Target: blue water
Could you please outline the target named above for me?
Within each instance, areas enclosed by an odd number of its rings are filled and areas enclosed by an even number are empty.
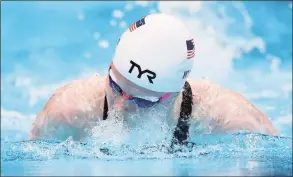
[[[292,2],[287,1],[255,2],[151,2],[144,3],[126,2],[13,2],[1,1],[1,175],[164,175],[192,176],[197,175],[259,175],[263,176],[283,175],[292,176]],[[267,114],[280,133],[279,138],[257,134],[239,133],[228,135],[211,135],[207,133],[191,137],[190,141],[195,142],[197,146],[172,153],[168,153],[169,137],[162,136],[157,139],[125,142],[118,145],[90,137],[82,142],[75,142],[70,139],[60,142],[55,140],[29,141],[28,136],[34,118],[57,87],[74,79],[88,76],[96,72],[105,74],[112,57],[118,38],[132,22],[149,13],[161,11],[174,14],[183,20],[195,35],[197,43],[197,55],[192,78],[207,77],[212,81],[242,94],[262,111]],[[141,133],[147,135],[151,128]],[[137,140],[143,139],[137,136]]]
[[[3,169],[2,174],[7,175],[67,175],[71,174],[76,175],[178,175],[182,176],[189,175],[271,175],[292,175],[292,138],[274,138],[266,136],[254,134],[235,134],[226,137],[222,137],[216,141],[198,143],[196,147],[184,149],[174,153],[168,153],[167,144],[144,145],[140,146],[123,145],[119,148],[115,148],[110,145],[103,145],[103,149],[99,149],[97,145],[94,141],[82,142],[75,142],[70,139],[64,142],[42,141],[2,142],[2,157]]]

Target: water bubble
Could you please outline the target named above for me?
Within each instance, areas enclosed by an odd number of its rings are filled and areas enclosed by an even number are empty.
[[[121,19],[124,15],[124,13],[120,10],[115,10],[112,12],[112,16],[115,18]]]
[[[116,26],[117,25],[117,21],[115,20],[111,20],[110,23],[111,26]]]
[[[109,42],[106,40],[100,40],[98,43],[98,45],[102,48],[108,48],[109,46]]]

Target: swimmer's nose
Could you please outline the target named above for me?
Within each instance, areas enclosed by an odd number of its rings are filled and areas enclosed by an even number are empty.
[[[119,108],[123,108],[124,107],[125,99],[121,96],[119,96],[115,98],[114,101],[114,106]]]
[[[123,109],[124,111],[133,113],[137,111],[137,107],[136,104],[126,98],[122,96],[117,96],[116,98],[115,96],[114,102],[114,106],[119,109]]]

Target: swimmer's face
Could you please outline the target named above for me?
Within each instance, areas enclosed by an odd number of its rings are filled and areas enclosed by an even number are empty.
[[[109,75],[106,82],[108,84],[106,85],[107,95],[109,100],[109,104],[119,108],[129,113],[134,113],[134,112],[147,110],[146,108],[142,108],[135,103],[135,102],[128,99],[130,97],[136,97],[140,98],[154,102],[158,101],[161,98],[167,95],[166,99],[163,103],[167,104],[173,98],[179,94],[177,93],[170,93],[166,94],[166,92],[157,92],[143,88],[128,80],[123,76],[121,75],[114,65],[112,65],[110,70],[109,71]],[[114,82],[126,93],[122,96],[121,93],[117,93],[117,91],[111,87],[110,86],[110,81]],[[155,104],[154,106],[150,106],[152,107],[156,106]],[[158,104],[162,104],[162,103],[158,103]]]

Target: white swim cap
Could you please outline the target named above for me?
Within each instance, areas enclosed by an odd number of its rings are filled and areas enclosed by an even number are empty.
[[[194,43],[193,38],[191,38],[190,32],[180,20],[170,15],[160,13],[158,14],[152,14],[145,17],[130,26],[127,31],[125,31],[119,40],[116,48],[115,55],[113,59],[113,63],[115,67],[124,77],[136,84],[147,89],[160,92],[179,92],[183,87],[187,77],[193,66],[194,58]]]

